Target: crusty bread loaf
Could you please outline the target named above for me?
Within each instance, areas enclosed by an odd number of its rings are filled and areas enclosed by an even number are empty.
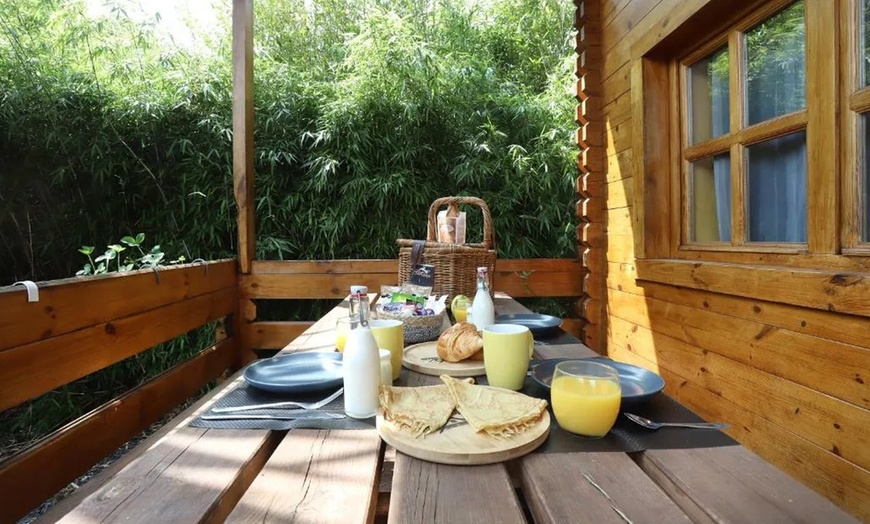
[[[438,356],[443,360],[449,362],[458,362],[466,359],[473,358],[476,360],[482,360],[483,352],[483,340],[473,323],[467,322],[460,322],[444,331],[438,340],[437,347]]]

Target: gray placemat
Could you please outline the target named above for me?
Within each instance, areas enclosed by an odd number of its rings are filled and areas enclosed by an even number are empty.
[[[247,429],[270,430],[311,429],[342,429],[346,430],[371,429],[375,428],[375,417],[360,420],[348,417],[340,419],[319,419],[301,418],[293,420],[206,420],[198,417],[189,424],[194,427],[218,429]],[[203,414],[207,415],[212,414],[212,409],[245,405],[289,401],[313,402],[327,397],[336,390],[323,391],[312,394],[279,395],[259,390],[250,386],[243,382],[233,390],[214,404],[211,409]],[[325,406],[311,413],[322,411],[344,415],[344,396],[342,395]],[[307,415],[295,409],[247,410],[243,413],[252,414],[285,415],[289,413]]]
[[[703,422],[703,419],[671,397],[661,393],[646,401],[623,405],[615,426],[606,436],[598,439],[591,439],[579,436],[560,428],[552,412],[552,406],[548,407],[552,421],[550,434],[546,442],[539,448],[540,452],[564,453],[571,452],[635,452],[653,449],[682,449],[739,445],[736,441],[721,431],[683,428],[664,428],[657,430],[650,430],[642,427],[626,418],[622,412],[630,412],[656,421],[679,422]],[[527,378],[522,393],[550,401],[549,390],[541,386],[531,378]],[[485,383],[485,377],[482,377],[481,383]]]

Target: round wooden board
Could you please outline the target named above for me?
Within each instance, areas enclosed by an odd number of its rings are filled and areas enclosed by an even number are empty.
[[[416,438],[383,419],[380,414],[377,418],[377,428],[382,439],[397,450],[410,456],[430,462],[457,465],[476,465],[496,463],[513,459],[525,455],[539,447],[548,437],[550,426],[550,415],[545,411],[537,423],[518,435],[505,439],[498,439],[483,433],[478,433],[456,413],[441,430],[420,438]]]
[[[439,358],[437,352],[437,341],[429,341],[406,347],[403,354],[403,363],[404,367],[423,374],[436,376],[447,375],[454,377],[467,377],[485,375],[484,361],[469,360],[453,363],[444,361]]]

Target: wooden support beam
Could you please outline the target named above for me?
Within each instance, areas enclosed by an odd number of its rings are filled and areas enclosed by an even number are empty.
[[[251,265],[255,251],[254,163],[253,127],[254,123],[253,100],[253,0],[233,0],[233,172],[235,201],[237,206],[238,240],[238,254],[240,270],[243,274],[250,273]]]

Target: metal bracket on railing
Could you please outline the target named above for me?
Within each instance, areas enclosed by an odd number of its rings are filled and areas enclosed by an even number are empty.
[[[155,277],[156,284],[159,285],[160,283],[159,271],[158,266],[157,267],[156,265],[151,268],[154,273]]]
[[[209,265],[207,261],[201,258],[196,258],[198,259],[194,259],[191,263],[196,264],[200,263],[204,265],[205,270],[205,274],[208,275],[208,271]]]
[[[38,287],[34,282],[29,280],[23,281],[18,281],[12,284],[11,286],[22,285],[26,288],[27,294],[28,302],[39,302],[39,291]]]

